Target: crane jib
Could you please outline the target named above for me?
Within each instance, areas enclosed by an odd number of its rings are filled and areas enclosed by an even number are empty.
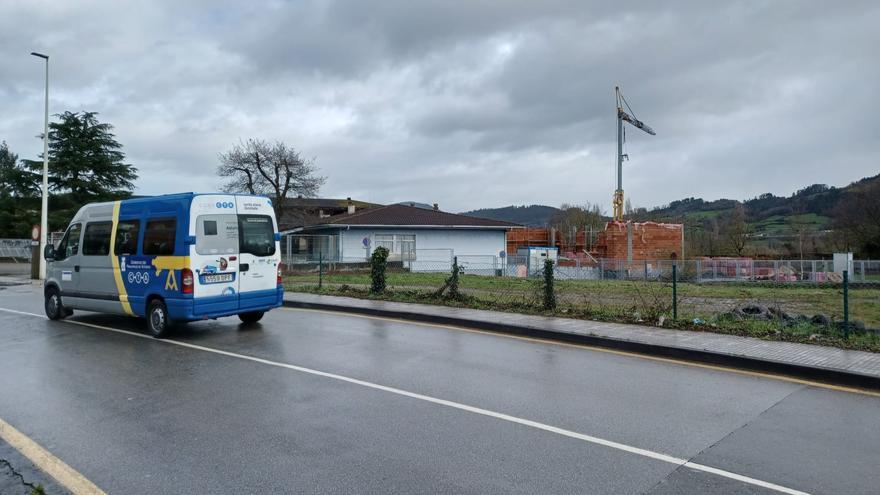
[[[646,132],[652,135],[656,135],[655,131],[650,127],[642,122],[632,117],[625,112],[621,109],[619,109],[619,115],[621,119]]]

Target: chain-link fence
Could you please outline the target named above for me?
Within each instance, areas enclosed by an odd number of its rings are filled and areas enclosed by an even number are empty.
[[[866,339],[867,347],[880,351],[880,283],[876,283],[880,265],[878,261],[856,261],[849,267],[845,292],[842,274],[835,272],[832,261],[806,261],[696,260],[676,261],[668,260],[629,262],[618,260],[596,260],[589,263],[580,260],[560,259],[553,264],[553,291],[557,304],[556,313],[569,316],[658,324],[668,321],[687,322],[705,329],[768,336],[790,336],[821,341],[831,335],[841,337],[843,329],[852,329],[856,339]],[[448,304],[441,289],[448,286],[453,264],[457,262],[461,273],[458,288],[463,297],[453,302],[481,308],[526,312],[543,311],[545,296],[543,268],[523,256],[500,257],[456,255],[450,250],[416,250],[412,259],[388,262],[387,273],[388,296],[400,300]],[[363,259],[326,261],[322,259],[287,266],[287,289],[364,296],[370,285],[370,264]]]
[[[296,235],[286,235],[281,237],[281,244],[282,262],[287,265],[308,264],[314,263],[323,260],[329,262],[340,261],[339,257],[340,249],[338,235],[310,235],[298,234]]]
[[[832,260],[756,260],[748,258],[705,258],[685,260],[638,260],[595,259],[587,257],[553,259],[553,293],[561,313],[571,316],[653,323],[669,319],[735,331],[741,328],[759,327],[764,332],[802,332],[821,340],[823,329],[840,329],[845,321],[862,333],[880,329],[880,260],[855,260],[839,266]],[[543,259],[522,255],[497,256],[460,254],[451,249],[412,249],[401,240],[399,253],[397,239],[388,239],[387,246],[391,252],[387,268],[388,293],[399,299],[433,302],[445,292],[455,262],[460,269],[459,292],[471,306],[523,312],[542,311],[545,294],[542,284]],[[360,295],[370,287],[369,242],[364,242],[363,255],[343,256],[339,235],[297,235],[283,237],[282,248],[288,289]],[[843,298],[843,270],[848,277],[846,310]]]
[[[698,283],[711,282],[751,282],[837,284],[842,283],[842,270],[847,269],[852,283],[880,283],[880,260],[854,260],[844,267],[835,266],[833,260],[756,260],[749,258],[706,258],[686,260],[648,260],[630,261],[614,259],[596,259],[586,256],[577,258],[559,258],[554,261],[557,278],[568,280],[624,280],[667,281],[671,278],[672,265],[677,264],[679,280]],[[403,262],[402,266],[413,273],[427,273],[448,272],[451,268],[453,257],[457,256],[459,263],[469,274],[523,278],[536,276],[542,269],[541,262],[525,255],[472,255],[468,253],[457,253],[452,249],[409,249],[405,246],[399,249],[391,240],[388,246],[391,253],[390,260]],[[355,249],[348,247],[344,252],[338,235],[287,234],[281,238],[282,262],[291,267],[314,264],[322,260],[327,263],[354,264],[367,262],[373,246],[368,243]]]

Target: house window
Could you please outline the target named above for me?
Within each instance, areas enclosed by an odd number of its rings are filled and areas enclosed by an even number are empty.
[[[374,236],[374,242],[376,247],[385,247],[389,252],[389,261],[410,261],[415,259],[416,249],[416,244],[415,235],[383,234],[378,234]]]

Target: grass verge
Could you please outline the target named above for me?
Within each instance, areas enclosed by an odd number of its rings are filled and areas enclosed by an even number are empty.
[[[286,289],[292,291],[390,301],[428,304],[590,320],[629,323],[656,326],[662,321],[662,327],[694,331],[704,331],[779,341],[798,342],[880,353],[880,336],[873,332],[851,332],[848,340],[836,325],[823,326],[805,322],[786,322],[782,319],[766,320],[751,319],[731,320],[724,311],[711,314],[699,310],[705,306],[680,304],[679,318],[673,321],[664,283],[639,284],[622,281],[557,281],[557,292],[569,294],[575,290],[602,292],[604,299],[563,297],[555,310],[543,310],[535,280],[468,276],[461,277],[462,289],[471,289],[458,298],[448,298],[437,295],[434,283],[446,274],[409,274],[405,277],[389,274],[389,290],[379,295],[371,294],[358,274],[348,274],[340,277],[328,277],[321,289],[297,276],[285,279]],[[770,301],[778,304],[783,295],[788,305],[794,302],[820,307],[823,299],[830,297],[839,298],[832,288],[786,288],[781,296],[779,287],[726,287],[680,284],[678,290],[683,303],[690,298],[715,298],[726,301]],[[864,302],[873,311],[878,311],[875,294],[863,295]],[[418,275],[425,287],[414,286],[414,275]],[[492,290],[492,284],[504,284],[503,290],[497,286]]]

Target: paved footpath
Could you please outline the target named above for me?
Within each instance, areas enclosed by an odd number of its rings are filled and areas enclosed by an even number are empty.
[[[837,383],[872,388],[880,388],[880,354],[799,343],[772,341],[714,333],[666,329],[652,326],[602,322],[430,305],[381,301],[303,293],[285,293],[285,303],[290,306],[362,313],[432,322],[462,325],[499,331],[572,341],[579,341],[589,344],[730,365],[765,371],[777,372]]]

